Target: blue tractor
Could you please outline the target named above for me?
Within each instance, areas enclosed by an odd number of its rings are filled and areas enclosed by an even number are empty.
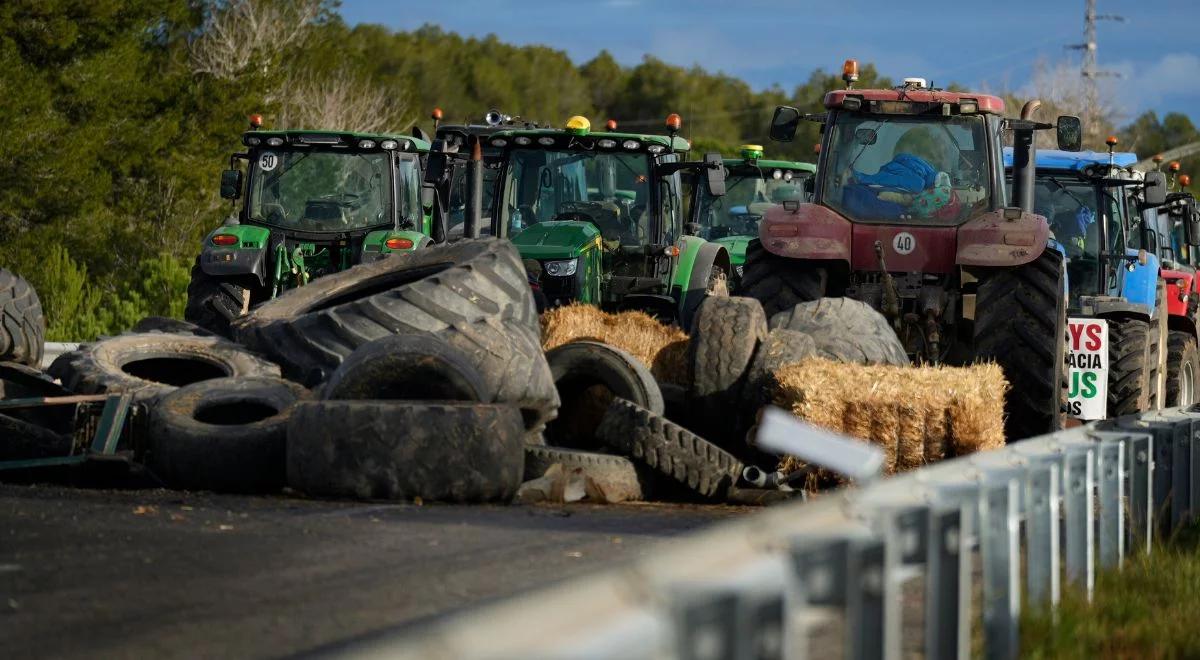
[[[1037,152],[1034,197],[1035,212],[1047,218],[1057,247],[1065,256],[1067,263],[1070,365],[1068,414],[1084,418],[1096,418],[1096,405],[1084,410],[1088,396],[1105,399],[1102,416],[1113,417],[1163,407],[1165,398],[1165,352],[1166,320],[1165,289],[1160,282],[1160,259],[1154,252],[1141,249],[1149,230],[1142,221],[1144,211],[1162,204],[1167,184],[1161,172],[1141,173],[1130,168],[1138,160],[1135,154],[1112,152],[1117,140],[1109,138],[1109,152],[1071,152],[1044,149]],[[1107,325],[1107,346],[1098,347],[1101,334],[1090,332],[1087,319],[1103,319]],[[1005,149],[1005,164],[1011,186],[1012,151]],[[1099,384],[1090,378],[1107,368],[1107,381]]]

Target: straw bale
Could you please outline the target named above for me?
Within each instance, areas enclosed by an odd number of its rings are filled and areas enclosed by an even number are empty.
[[[686,385],[687,364],[686,359],[688,335],[676,326],[669,326],[640,311],[626,311],[618,313],[607,313],[592,305],[577,304],[551,309],[541,316],[542,346],[544,352],[571,341],[590,340],[608,343],[629,353],[645,364],[659,381]]]
[[[774,374],[777,385],[774,395],[775,403],[815,425],[880,445],[886,454],[885,469],[888,473],[910,469],[947,457],[1003,446],[1003,401],[1007,385],[1001,369],[993,363],[965,367],[864,365],[813,358],[778,369]],[[803,467],[802,463],[786,456],[778,468],[787,472]]]

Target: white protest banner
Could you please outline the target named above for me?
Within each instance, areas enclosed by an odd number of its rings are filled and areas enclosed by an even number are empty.
[[[1096,420],[1106,418],[1107,387],[1108,381],[1108,329],[1106,320],[1087,318],[1070,318],[1068,322],[1069,338],[1068,369],[1068,411],[1071,417],[1083,420]]]

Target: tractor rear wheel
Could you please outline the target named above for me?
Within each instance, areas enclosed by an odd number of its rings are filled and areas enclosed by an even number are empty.
[[[1109,336],[1109,369],[1107,395],[1107,417],[1115,417],[1147,411],[1151,408],[1151,336],[1153,329],[1149,323],[1140,319],[1119,319],[1108,319]]]
[[[1196,402],[1196,388],[1197,366],[1200,360],[1196,339],[1191,332],[1171,331],[1168,337],[1168,351],[1166,393],[1166,407],[1190,406]]]
[[[828,274],[826,268],[815,267],[798,260],[777,256],[767,251],[757,238],[748,243],[742,277],[738,287],[739,295],[755,298],[760,301],[768,318],[779,312],[788,310],[800,303],[816,300],[826,295]]]
[[[191,272],[191,279],[187,289],[187,301],[184,313],[185,320],[223,337],[230,337],[230,323],[243,314],[247,307],[247,289],[227,279],[214,278],[203,271],[198,258]]]
[[[993,361],[1000,365],[1010,386],[1006,396],[1006,436],[1009,442],[1059,429],[1063,426],[1066,397],[1066,306],[1063,260],[1055,250],[1045,250],[1037,259],[1021,266],[980,270],[976,273],[978,280],[974,335],[976,361]]]
[[[45,324],[42,307],[36,291],[25,279],[5,269],[0,269],[0,360],[15,362],[31,366],[39,366],[43,358],[44,346]]]

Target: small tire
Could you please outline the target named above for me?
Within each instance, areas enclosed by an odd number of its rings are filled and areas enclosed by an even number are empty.
[[[203,271],[198,257],[191,272],[191,277],[187,290],[187,299],[184,312],[185,320],[219,336],[231,337],[231,323],[242,316],[246,306],[245,297],[247,289],[238,283],[227,278],[216,278]]]
[[[77,393],[90,394],[113,392],[131,392],[137,402],[145,401],[182,386],[221,377],[276,377],[280,375],[279,367],[235,344],[215,336],[206,337],[153,332],[121,335],[84,345],[60,356],[49,366],[48,373],[61,381],[66,388]]]
[[[45,322],[43,311],[38,295],[28,281],[10,271],[0,268],[0,361],[10,361],[36,367],[40,365],[44,354]]]
[[[644,499],[643,480],[636,465],[626,457],[609,454],[545,446],[527,446],[524,451],[524,480],[530,480],[542,477],[553,464],[560,464],[565,470],[582,469],[605,493],[608,502],[639,501]]]
[[[662,415],[665,405],[661,389],[651,373],[637,358],[614,346],[596,341],[573,341],[559,346],[547,352],[546,357],[561,403],[558,417],[548,425],[545,434],[549,444],[569,448],[592,449],[602,446],[594,435],[612,397],[625,399]]]
[[[1128,318],[1109,318],[1108,322],[1109,334],[1109,368],[1107,398],[1107,417],[1111,418],[1148,411],[1151,405],[1150,392],[1151,358],[1151,336],[1153,328],[1145,320]]]
[[[354,351],[338,368],[321,389],[321,398],[357,400],[431,400],[491,402],[495,393],[488,390],[483,376],[466,355],[435,336],[415,335],[394,335],[369,342]]]
[[[281,489],[285,483],[286,428],[293,404],[307,395],[307,390],[297,384],[277,378],[219,378],[192,384],[172,391],[155,402],[150,411],[148,468],[171,488],[224,492],[267,492]]]
[[[774,375],[781,367],[799,363],[818,354],[816,343],[810,335],[785,328],[776,328],[769,331],[766,337],[757,350],[748,370],[746,384],[743,390],[743,400],[750,411],[756,412],[763,406],[771,403],[777,383]]]
[[[1191,332],[1179,331],[1170,331],[1168,338],[1168,354],[1166,390],[1167,408],[1186,407],[1197,403],[1196,386],[1200,357],[1195,336]]]
[[[762,304],[764,311],[769,318],[780,312],[786,311],[801,303],[817,300],[828,295],[828,272],[826,268],[813,266],[803,261],[774,255],[766,250],[759,239],[752,239],[747,246],[743,272],[738,288],[739,294],[757,299]]]
[[[767,320],[760,303],[756,299],[745,297],[710,297],[698,308],[689,346],[689,395],[701,424],[721,435],[735,431],[739,421],[737,413],[748,368],[759,345],[767,335]]]
[[[733,455],[657,414],[624,400],[617,399],[612,402],[596,434],[611,448],[622,453],[681,484],[700,496],[711,499],[721,499],[741,474],[743,466]]]
[[[824,298],[814,301],[802,303],[771,317],[770,328],[783,328],[808,334],[813,338],[818,356],[845,362],[907,366],[911,364],[903,345],[885,318],[868,304],[849,298]]]
[[[313,496],[392,500],[418,498],[429,501],[476,502],[511,500],[521,482],[524,470],[524,434],[520,410],[513,405],[479,403],[323,400],[297,402],[287,432],[287,480],[290,487]]]

